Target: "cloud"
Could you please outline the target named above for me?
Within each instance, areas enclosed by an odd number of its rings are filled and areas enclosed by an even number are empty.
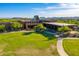
[[[49,16],[55,16],[62,17],[60,16],[66,17],[70,17],[79,16],[79,9],[72,9],[68,10],[63,10],[59,12],[53,13]]]
[[[45,9],[50,10],[55,8],[51,6],[50,6],[45,8]]]
[[[47,13],[45,11],[41,11],[38,13],[42,14]]]
[[[61,2],[60,7],[65,8],[79,8],[79,3],[62,3]]]
[[[58,6],[49,6],[42,8],[31,8],[34,10],[40,11],[38,10],[42,11],[41,10],[43,11],[54,10],[55,10],[68,9],[79,9],[79,3],[59,3]]]
[[[79,16],[79,3],[60,3],[56,6],[51,5],[53,6],[48,6],[44,8],[35,8],[32,10],[36,10],[36,11],[39,15],[49,17],[50,16],[51,17],[55,17],[56,16],[60,17],[65,16],[63,17],[67,16],[65,17],[74,16]]]

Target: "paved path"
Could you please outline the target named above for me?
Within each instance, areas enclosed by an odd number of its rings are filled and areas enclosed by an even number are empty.
[[[57,49],[60,56],[68,56],[66,52],[64,50],[62,43],[63,39],[62,38],[58,38],[57,45]]]
[[[78,39],[79,41],[79,38],[73,38],[75,37],[71,38],[67,37],[69,38],[62,38],[65,39],[69,39],[67,40],[72,39],[73,40],[74,39]]]
[[[1,34],[13,33],[18,32],[34,32],[32,31],[20,30],[22,31],[14,31],[8,32],[0,33]]]

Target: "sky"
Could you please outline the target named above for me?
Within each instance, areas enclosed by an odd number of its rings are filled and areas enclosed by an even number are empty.
[[[14,17],[33,17],[35,15],[39,15],[41,17],[74,17],[79,16],[79,3],[0,3],[0,17],[4,18],[7,17],[11,17],[9,18]]]

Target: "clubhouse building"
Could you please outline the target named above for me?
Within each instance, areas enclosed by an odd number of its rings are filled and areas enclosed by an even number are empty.
[[[75,24],[71,24],[63,23],[58,23],[53,20],[40,20],[38,16],[39,15],[35,15],[33,20],[24,20],[18,21],[23,24],[23,29],[28,30],[30,30],[34,28],[34,26],[38,25],[38,24],[42,23],[45,27],[53,30],[53,29],[57,31],[58,28],[60,27],[67,26],[73,29],[74,30],[76,26]]]
[[[74,27],[77,25],[73,24],[61,23],[59,23],[51,21],[43,21],[35,20],[37,21],[33,20],[34,21],[30,20],[23,20],[19,22],[23,24],[23,29],[28,30],[30,30],[34,28],[34,26],[38,25],[38,24],[42,23],[45,27],[53,30],[53,29],[57,31],[57,30],[59,27],[68,26],[68,27],[74,29],[72,30],[76,29]]]
[[[42,24],[47,28],[49,28],[49,29],[57,31],[58,28],[60,27],[67,26],[73,29],[74,30],[76,26],[75,24],[70,24],[62,23],[58,23],[52,20],[40,20],[38,16],[37,15],[33,17],[35,18],[32,20],[21,20],[17,21],[19,22],[23,25],[22,30],[31,30],[32,29],[37,25],[41,23]],[[12,30],[11,26],[9,26],[13,23],[7,22],[5,23],[0,23],[1,24],[7,25],[6,26],[6,28],[10,30]]]

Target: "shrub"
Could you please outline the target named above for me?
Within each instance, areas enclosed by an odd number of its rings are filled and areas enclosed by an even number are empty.
[[[5,30],[5,25],[0,25],[0,32],[4,32]]]
[[[58,28],[59,33],[60,32],[63,32],[73,30],[67,26],[65,26]]]
[[[12,27],[14,30],[18,30],[22,28],[22,24],[18,22],[13,22]]]
[[[35,26],[34,30],[37,32],[41,32],[45,30],[46,28],[41,24],[37,24],[39,25]]]

